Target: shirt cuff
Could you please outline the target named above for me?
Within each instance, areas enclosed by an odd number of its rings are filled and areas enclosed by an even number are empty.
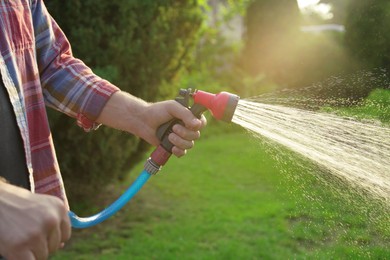
[[[116,92],[120,90],[118,88],[107,81],[104,80],[94,85],[93,85],[89,96],[81,107],[80,112],[77,116],[77,124],[87,132],[92,130],[96,130],[101,124],[96,122],[96,121],[110,97]]]

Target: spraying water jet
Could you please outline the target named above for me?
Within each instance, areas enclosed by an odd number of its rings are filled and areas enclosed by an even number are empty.
[[[360,190],[366,192],[375,198],[382,200],[387,204],[390,200],[390,128],[371,121],[359,121],[349,117],[343,117],[328,113],[278,105],[262,103],[261,100],[248,100],[242,99],[239,103],[233,117],[232,122],[241,126],[252,133],[256,137],[265,138],[283,146],[299,155],[310,160],[335,177],[344,181],[355,190]]]

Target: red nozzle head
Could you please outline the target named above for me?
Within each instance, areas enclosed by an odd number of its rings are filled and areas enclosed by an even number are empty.
[[[197,90],[193,95],[194,103],[202,105],[211,111],[212,115],[217,119],[227,122],[231,122],[233,116],[239,100],[239,96],[226,92],[221,92],[217,94],[214,94],[203,91]]]

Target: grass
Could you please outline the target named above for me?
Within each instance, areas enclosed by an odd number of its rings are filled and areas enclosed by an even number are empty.
[[[323,109],[325,111],[334,112],[342,116],[349,116],[365,120],[370,119],[377,120],[385,124],[390,125],[390,89],[375,89],[370,93],[368,97],[364,99],[362,103],[358,106],[354,106],[341,108],[327,107]]]
[[[204,136],[186,156],[180,159],[172,158],[159,175],[153,177],[133,200],[119,213],[104,223],[86,230],[74,230],[72,239],[63,250],[55,255],[52,259],[318,259],[390,259],[390,238],[388,208],[354,192],[345,192],[346,187],[341,184],[331,184],[325,181],[328,177],[318,178],[315,167],[291,154],[261,142],[241,131],[221,131],[210,126],[204,132]],[[105,204],[118,195],[135,178],[142,168],[142,163],[131,172],[129,179],[110,188],[110,196],[103,196]]]

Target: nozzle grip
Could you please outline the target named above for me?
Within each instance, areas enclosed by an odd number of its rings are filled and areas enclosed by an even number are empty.
[[[193,115],[199,119],[200,119],[202,115],[207,109],[205,106],[199,104],[195,104],[191,107],[190,111],[194,114]]]
[[[156,134],[159,139],[161,142],[161,146],[169,152],[171,152],[174,145],[168,140],[168,135],[173,132],[172,127],[177,124],[184,125],[183,121],[175,118],[163,124],[157,129],[157,133]],[[207,108],[203,106],[198,104],[194,104],[190,109],[194,116],[200,119],[202,115],[207,109]]]

